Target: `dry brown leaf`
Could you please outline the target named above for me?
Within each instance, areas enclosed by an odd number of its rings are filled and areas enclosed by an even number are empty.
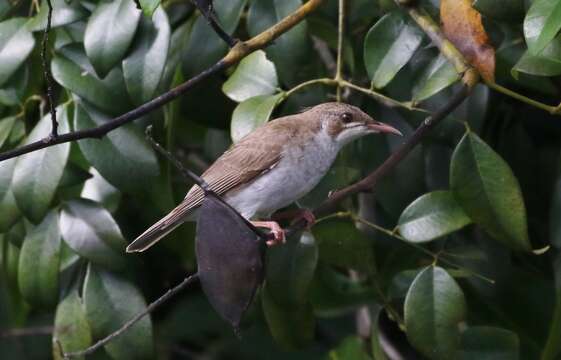
[[[495,64],[495,49],[490,45],[489,40],[481,21],[481,14],[472,7],[471,0],[441,0],[440,13],[444,34],[457,48],[464,56],[468,62],[476,68],[484,79],[490,81],[494,82]]]

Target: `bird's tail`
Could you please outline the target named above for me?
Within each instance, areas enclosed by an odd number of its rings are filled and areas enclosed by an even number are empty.
[[[145,251],[186,221],[187,218],[192,209],[186,202],[183,202],[175,208],[167,215],[149,228],[128,245],[125,251],[129,253],[134,252],[141,252]]]

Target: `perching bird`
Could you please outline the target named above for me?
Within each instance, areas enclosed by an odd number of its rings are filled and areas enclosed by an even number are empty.
[[[375,121],[368,115],[356,107],[348,104],[331,102],[318,105],[306,111],[271,121],[242,138],[221,156],[201,176],[209,185],[211,190],[218,194],[248,220],[256,218],[267,219],[277,210],[287,206],[302,197],[314,188],[329,169],[341,148],[346,144],[362,136],[375,133],[389,133],[401,135],[398,130],[386,124]],[[203,200],[203,191],[196,184],[190,190],[182,202],[167,215],[135,239],[127,248],[127,252],[141,252],[149,248],[184,222],[195,218],[193,214]],[[267,243],[271,245],[285,241],[282,228],[275,221],[251,221],[255,226],[269,228],[275,238]]]

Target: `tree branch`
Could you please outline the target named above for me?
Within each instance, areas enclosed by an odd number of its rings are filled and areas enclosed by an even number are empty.
[[[83,350],[68,353],[64,353],[61,344],[57,341],[61,354],[64,359],[69,359],[75,357],[90,355],[103,346],[126,331],[142,318],[153,311],[162,304],[182,290],[198,280],[198,272],[185,278],[181,283],[170,289],[163,295],[152,303],[143,311],[139,313],[124,324],[117,330],[106,337],[100,340],[93,345]]]
[[[50,137],[56,138],[58,134],[58,123],[56,117],[56,109],[53,101],[52,88],[52,76],[49,67],[47,63],[47,49],[49,34],[51,27],[52,15],[53,9],[52,5],[51,0],[46,0],[48,8],[47,20],[47,24],[43,35],[41,53],[41,58],[44,76],[46,82],[47,90],[47,96],[51,117],[52,126],[51,133]]]
[[[310,0],[276,24],[250,39],[244,42],[237,42],[224,58],[197,75],[167,92],[140,106],[95,128],[72,132],[55,136],[50,136],[27,145],[0,153],[0,161],[5,160],[55,145],[87,138],[101,138],[109,132],[135,120],[162,106],[183,94],[206,78],[223,70],[230,66],[235,64],[255,50],[264,48],[281,35],[299,23],[322,3],[322,0]]]

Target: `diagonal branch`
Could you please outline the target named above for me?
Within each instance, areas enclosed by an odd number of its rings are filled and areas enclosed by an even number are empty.
[[[323,0],[309,0],[292,13],[274,25],[249,40],[237,42],[224,58],[192,78],[152,100],[120,116],[110,120],[98,127],[59,135],[46,137],[33,143],[0,153],[0,161],[5,160],[55,145],[87,138],[101,138],[109,132],[135,120],[164,105],[185,93],[203,80],[214,74],[218,73],[230,66],[235,64],[255,50],[266,47],[274,40],[302,21],[308,14],[316,9],[321,4]]]
[[[41,51],[41,58],[44,76],[46,82],[47,90],[47,95],[48,103],[50,111],[52,126],[50,137],[56,138],[58,134],[58,123],[56,117],[56,109],[53,101],[52,88],[52,75],[49,67],[47,63],[47,49],[49,34],[51,27],[53,7],[52,6],[51,0],[46,0],[48,8],[47,20],[47,24],[43,34],[42,44]]]

